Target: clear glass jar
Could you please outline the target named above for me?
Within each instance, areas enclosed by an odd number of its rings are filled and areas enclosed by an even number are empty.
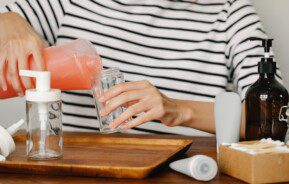
[[[101,116],[99,113],[103,108],[105,104],[99,102],[98,100],[109,88],[118,84],[124,82],[124,78],[123,73],[120,72],[119,68],[114,68],[104,69],[101,74],[101,78],[100,80],[96,78],[93,85],[92,89],[95,101],[96,110],[97,116],[99,122],[99,126],[100,132],[105,133],[111,133],[121,131],[116,129],[112,129],[109,127],[109,123],[115,119],[117,117],[124,111],[124,107],[120,107],[115,110],[106,116]]]
[[[37,160],[49,160],[59,158],[62,156],[62,120],[61,101],[47,102],[36,102],[26,101],[27,125],[27,151],[28,159]]]

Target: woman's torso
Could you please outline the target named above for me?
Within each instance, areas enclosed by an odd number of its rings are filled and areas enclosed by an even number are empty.
[[[82,38],[92,42],[101,56],[104,67],[119,67],[124,74],[126,81],[136,81],[145,79],[149,81],[166,95],[172,98],[199,101],[211,101],[217,93],[226,90],[229,71],[226,66],[225,50],[226,46],[225,23],[226,19],[225,2],[219,1],[194,1],[152,0],[108,0],[80,1],[72,0],[72,5],[62,21],[57,37],[57,45],[78,38]],[[91,129],[97,128],[97,123],[93,100],[89,92],[85,91],[63,92],[63,120],[66,126],[74,127],[85,127]],[[160,125],[147,124],[149,130],[151,126],[162,126]]]

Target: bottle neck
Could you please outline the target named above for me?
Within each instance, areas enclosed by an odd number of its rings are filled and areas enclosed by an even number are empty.
[[[266,74],[262,73],[260,74],[260,78],[265,79],[274,79],[275,78],[275,74],[274,73],[270,74],[268,74],[264,73]]]

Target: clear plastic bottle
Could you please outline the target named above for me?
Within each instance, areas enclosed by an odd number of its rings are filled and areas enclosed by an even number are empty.
[[[27,153],[29,159],[38,160],[47,160],[54,159],[58,158],[62,156],[62,123],[61,98],[61,91],[57,89],[50,89],[50,72],[45,72],[24,70],[20,70],[20,75],[28,77],[36,77],[36,89],[30,89],[26,90],[26,97],[27,129]]]
[[[62,126],[61,101],[48,102],[43,104],[43,102],[38,102],[26,101],[27,125],[27,154],[29,159],[36,160],[49,160],[59,158],[62,156]],[[44,118],[39,116],[39,107],[44,105],[48,113],[44,113],[47,117]],[[43,119],[47,119],[44,122]]]

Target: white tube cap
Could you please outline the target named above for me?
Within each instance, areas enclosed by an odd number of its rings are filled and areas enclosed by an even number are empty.
[[[0,155],[0,162],[6,161],[6,158],[4,156]]]
[[[169,165],[171,169],[172,169],[179,172],[189,176],[197,180],[202,181],[209,181],[213,179],[216,176],[218,169],[217,165],[215,160],[207,156],[203,155],[198,155],[185,159],[184,159],[173,162]]]
[[[15,145],[14,141],[12,137],[8,132],[8,131],[1,126],[0,127],[0,146],[1,156],[2,154],[5,158],[6,157],[15,150]]]
[[[7,130],[1,126],[0,127],[0,154],[6,157],[15,150],[15,143],[12,137],[13,134],[17,132],[24,123],[24,121],[22,118],[21,120],[9,127]]]

